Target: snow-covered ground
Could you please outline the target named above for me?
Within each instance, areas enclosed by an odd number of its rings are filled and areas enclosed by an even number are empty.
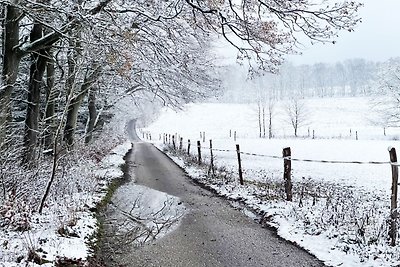
[[[131,142],[126,142],[113,149],[109,155],[102,159],[101,163],[91,166],[79,166],[82,168],[91,168],[90,172],[94,172],[97,180],[92,182],[96,183],[97,193],[89,192],[83,192],[75,194],[71,197],[69,205],[58,205],[55,203],[46,207],[41,215],[34,212],[29,222],[30,230],[21,232],[11,229],[3,228],[0,232],[0,266],[54,266],[57,261],[60,266],[69,263],[83,264],[91,254],[90,247],[90,242],[96,242],[95,235],[98,229],[98,223],[94,212],[90,211],[99,202],[104,198],[108,184],[112,179],[118,178],[123,175],[120,165],[125,163],[123,158],[131,146]],[[9,207],[9,217],[12,218],[13,207]],[[2,209],[7,209],[7,205],[3,205]],[[77,207],[77,203],[83,204]],[[53,207],[58,207],[57,211]],[[3,217],[7,219],[7,214]]]
[[[308,129],[311,136],[314,129],[315,139],[356,139],[356,130],[359,139],[386,139],[391,140],[400,138],[400,128],[387,128],[385,137],[383,128],[379,126],[379,117],[372,109],[374,100],[367,97],[358,97],[356,98],[321,98],[305,99],[305,114],[304,126],[299,127],[298,136],[308,137]],[[236,131],[238,139],[249,138],[257,138],[259,134],[257,104],[225,104],[206,103],[202,104],[187,104],[180,112],[165,108],[156,122],[147,128],[155,133],[164,133],[173,134],[177,131],[185,138],[193,137],[198,139],[200,132],[206,131],[206,138],[228,138],[230,130]],[[293,136],[293,129],[288,121],[285,108],[287,101],[280,101],[275,103],[274,114],[272,124],[273,134],[276,138]]]
[[[387,242],[391,180],[391,169],[388,150],[389,145],[399,149],[399,128],[387,128],[385,136],[382,128],[372,124],[376,119],[370,107],[370,98],[328,98],[307,100],[309,123],[298,131],[301,138],[293,138],[292,130],[287,121],[283,103],[277,103],[276,114],[273,121],[273,133],[276,138],[270,139],[258,138],[258,129],[257,110],[255,105],[226,104],[193,104],[186,106],[184,110],[179,112],[165,110],[157,121],[142,131],[151,133],[152,141],[162,147],[163,134],[174,135],[184,138],[183,148],[187,149],[187,140],[191,139],[191,155],[196,155],[196,141],[201,140],[203,158],[209,163],[209,139],[213,139],[215,165],[220,168],[219,175],[233,178],[223,180],[207,177],[208,167],[199,167],[189,163],[182,154],[170,153],[178,164],[184,167],[192,177],[212,187],[221,194],[229,198],[243,201],[252,208],[263,214],[269,223],[277,227],[279,235],[304,247],[326,263],[333,266],[395,266],[399,264],[400,252],[397,247],[390,247]],[[351,163],[331,163],[292,161],[292,172],[294,188],[294,202],[290,203],[283,200],[282,190],[283,170],[282,148],[291,147],[293,159],[362,162],[367,164]],[[257,154],[257,156],[241,154],[244,172],[245,186],[239,186],[237,179],[237,163],[235,144],[239,144],[241,152]],[[308,135],[309,129],[315,131],[315,139]],[[204,143],[200,136],[204,131],[206,136]],[[233,132],[237,131],[237,140],[233,140]],[[368,164],[368,162],[378,162],[383,164]]]
[[[242,152],[254,153],[261,156],[254,156],[242,155],[242,166],[245,172],[257,171],[261,170],[268,171],[268,175],[280,179],[283,174],[282,160],[273,158],[282,156],[282,149],[290,146],[292,153],[292,158],[301,159],[337,161],[384,162],[389,162],[388,146],[399,147],[400,143],[397,139],[400,134],[400,129],[394,128],[387,129],[384,137],[382,128],[370,124],[373,116],[370,111],[369,98],[333,98],[329,99],[316,99],[308,100],[308,108],[313,121],[306,127],[300,128],[300,135],[308,133],[308,127],[324,133],[315,138],[309,137],[295,138],[291,137],[283,138],[284,133],[288,133],[289,125],[285,120],[285,110],[277,109],[274,121],[274,134],[279,137],[271,139],[258,138],[258,124],[256,110],[250,105],[226,104],[190,104],[181,112],[166,110],[157,121],[142,131],[151,131],[153,138],[158,139],[164,133],[178,136],[183,138],[183,147],[187,148],[187,140],[191,139],[191,151],[196,154],[196,141],[201,140],[203,156],[209,157],[209,138],[213,143],[213,148],[227,151],[213,151],[216,161],[221,165],[236,168],[237,162],[235,148],[238,143]],[[311,178],[318,180],[360,187],[373,191],[383,191],[386,195],[391,185],[391,169],[389,164],[329,164],[325,163],[293,161],[292,166],[294,179]],[[238,132],[236,142],[229,135],[230,130]],[[253,180],[261,178],[250,174],[244,178]],[[357,130],[359,139],[355,140],[355,136],[350,136],[350,128],[353,134]],[[206,136],[204,143],[199,134],[204,132]],[[276,103],[282,107],[283,103]]]

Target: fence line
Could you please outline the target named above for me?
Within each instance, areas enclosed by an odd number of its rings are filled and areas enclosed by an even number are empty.
[[[384,165],[388,164],[396,166],[400,166],[400,163],[396,162],[386,161],[356,161],[334,160],[327,160],[311,159],[307,159],[291,157],[286,157],[273,155],[259,154],[255,153],[243,152],[241,150],[240,154],[249,156],[262,157],[268,158],[288,160],[300,162],[322,163],[337,164],[348,164],[369,165]],[[230,149],[224,149],[214,148],[213,146],[212,150],[214,151],[225,152],[229,152],[236,153],[236,150]],[[209,147],[201,146],[199,147],[202,149],[210,149]],[[188,144],[188,142],[183,142],[183,144]]]

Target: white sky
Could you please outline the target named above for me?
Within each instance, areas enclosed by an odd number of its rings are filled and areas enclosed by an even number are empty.
[[[308,41],[303,44],[309,46],[303,51],[301,56],[289,56],[288,59],[296,64],[310,64],[320,62],[336,62],[351,58],[363,58],[376,61],[384,61],[392,57],[400,56],[400,0],[358,0],[364,3],[364,7],[359,11],[362,18],[362,23],[352,33],[344,32],[339,33],[339,38],[336,39],[336,45],[330,44],[321,45],[323,44],[310,45]]]

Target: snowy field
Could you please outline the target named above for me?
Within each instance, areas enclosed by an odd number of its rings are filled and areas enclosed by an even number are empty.
[[[395,140],[400,138],[400,128],[387,128],[385,137],[383,128],[375,125],[379,118],[376,113],[372,111],[372,99],[365,97],[356,98],[318,98],[305,100],[305,125],[299,128],[298,136],[308,137],[308,129],[311,136],[314,129],[316,139],[356,139],[355,132],[357,131],[359,140],[384,139]],[[188,104],[182,110],[177,112],[166,108],[156,122],[151,125],[148,129],[156,133],[166,132],[172,134],[178,130],[182,136],[187,137],[191,135],[198,140],[200,131],[206,131],[207,138],[228,138],[230,130],[237,131],[237,138],[258,138],[258,116],[256,104],[224,104],[207,103],[203,104]],[[280,101],[275,104],[272,126],[275,138],[286,137],[293,137],[293,129],[288,121],[285,109],[286,102]]]
[[[153,139],[160,139],[160,135],[165,133],[182,137],[184,141],[183,147],[187,148],[187,140],[190,139],[192,144],[192,153],[196,152],[195,144],[197,140],[201,141],[203,156],[209,156],[209,139],[213,140],[213,149],[232,150],[228,152],[214,151],[214,156],[219,164],[236,168],[237,163],[235,145],[239,143],[241,152],[255,153],[261,156],[252,156],[242,155],[243,170],[267,170],[272,176],[280,178],[283,173],[282,160],[264,156],[281,157],[283,147],[291,147],[292,157],[297,159],[337,161],[382,162],[389,162],[388,146],[399,147],[400,129],[394,128],[386,129],[386,137],[381,127],[371,125],[375,115],[370,111],[369,98],[330,98],[326,99],[312,99],[307,102],[310,119],[308,125],[300,128],[298,138],[293,138],[292,129],[285,117],[283,103],[279,103],[273,123],[273,132],[276,137],[272,139],[258,138],[258,125],[256,108],[250,105],[228,104],[191,104],[180,112],[166,110],[154,124],[144,130],[152,133]],[[391,185],[391,169],[389,164],[332,164],[313,162],[293,162],[292,163],[294,179],[310,178],[352,186],[362,187],[366,190],[388,192]],[[314,139],[308,136],[309,127],[316,132]],[[206,136],[205,143],[200,136],[204,131]],[[245,179],[256,179],[261,178],[248,175]],[[237,134],[236,141],[232,140],[235,130]],[[357,130],[358,140],[354,136]]]
[[[207,171],[185,161],[182,155],[172,153],[176,162],[185,168],[196,179],[211,186],[221,194],[229,198],[242,200],[249,206],[273,218],[269,223],[276,226],[280,235],[301,245],[329,265],[336,266],[395,266],[399,264],[400,254],[396,247],[392,248],[387,245],[387,220],[389,216],[391,180],[391,167],[389,163],[388,146],[399,148],[400,131],[396,128],[386,129],[386,136],[382,128],[371,123],[376,120],[376,115],[371,111],[370,98],[328,98],[307,100],[308,114],[308,123],[299,129],[299,137],[295,138],[284,109],[284,103],[277,103],[273,120],[273,139],[258,138],[257,106],[241,104],[192,104],[187,106],[180,112],[165,110],[157,121],[142,131],[144,138],[150,132],[153,142],[162,147],[163,134],[183,137],[183,148],[187,149],[187,139],[191,140],[191,155],[196,156],[196,141],[201,140],[203,158],[209,163],[209,139],[213,139],[215,165],[237,177],[237,163],[235,144],[239,144],[241,152],[256,154],[257,156],[242,154],[242,166],[244,171],[245,187],[240,187],[236,181],[231,185],[205,178]],[[290,203],[280,200],[260,197],[273,182],[282,183],[283,169],[282,151],[283,147],[291,147],[293,159],[323,161],[360,162],[364,163],[331,163],[292,161],[292,177],[294,186],[299,191],[294,194],[294,202]],[[316,195],[298,203],[301,190],[315,190],[310,195]],[[270,185],[261,188],[252,186],[257,183]],[[205,132],[205,142],[199,137]],[[238,139],[233,140],[235,130]]]

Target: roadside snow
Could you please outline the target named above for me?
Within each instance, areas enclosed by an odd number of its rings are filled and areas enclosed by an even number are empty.
[[[80,192],[59,203],[50,203],[44,210],[42,214],[33,213],[30,224],[30,229],[26,231],[21,232],[10,229],[1,228],[0,233],[0,266],[10,267],[13,266],[53,266],[58,261],[61,265],[63,259],[67,259],[79,263],[85,262],[91,254],[89,243],[97,241],[94,236],[98,229],[97,220],[94,213],[88,209],[94,208],[99,201],[105,196],[108,184],[112,179],[121,177],[123,174],[119,166],[124,163],[123,157],[131,147],[131,143],[127,141],[113,149],[110,154],[102,160],[99,164],[92,166],[79,166],[82,168],[92,168],[96,178],[94,187],[97,188],[96,193],[92,192]],[[36,262],[28,261],[28,256],[29,252],[38,255],[41,260]]]
[[[354,237],[356,231],[360,230],[357,219],[357,215],[350,210],[345,211],[337,216],[354,216],[354,220],[347,218],[343,218],[343,222],[336,222],[340,225],[329,227],[329,222],[318,224],[318,221],[329,220],[330,213],[325,203],[319,199],[315,205],[303,203],[304,207],[299,207],[298,199],[292,203],[281,200],[265,200],[263,196],[264,191],[252,185],[240,186],[236,180],[231,183],[220,181],[207,177],[207,169],[189,164],[173,153],[167,153],[175,162],[187,171],[190,177],[213,189],[220,195],[232,200],[239,201],[259,213],[266,219],[265,223],[276,228],[279,236],[296,243],[324,262],[327,266],[365,267],[396,266],[400,263],[399,259],[400,251],[398,247],[389,247],[386,242],[386,232],[384,228],[382,233],[367,231],[365,235],[366,242],[358,240]],[[380,201],[381,215],[383,225],[390,211],[387,207],[388,201],[384,199]],[[378,245],[367,245],[373,238],[381,238],[385,242]],[[361,209],[360,214],[369,211],[361,207],[359,202],[350,204],[355,205],[354,209]],[[368,194],[355,191],[354,195],[364,196],[366,203],[369,203]],[[375,228],[381,228],[382,224],[377,224]],[[337,204],[338,209],[344,208]],[[371,214],[371,221],[375,219]],[[163,148],[162,144],[159,148]]]

